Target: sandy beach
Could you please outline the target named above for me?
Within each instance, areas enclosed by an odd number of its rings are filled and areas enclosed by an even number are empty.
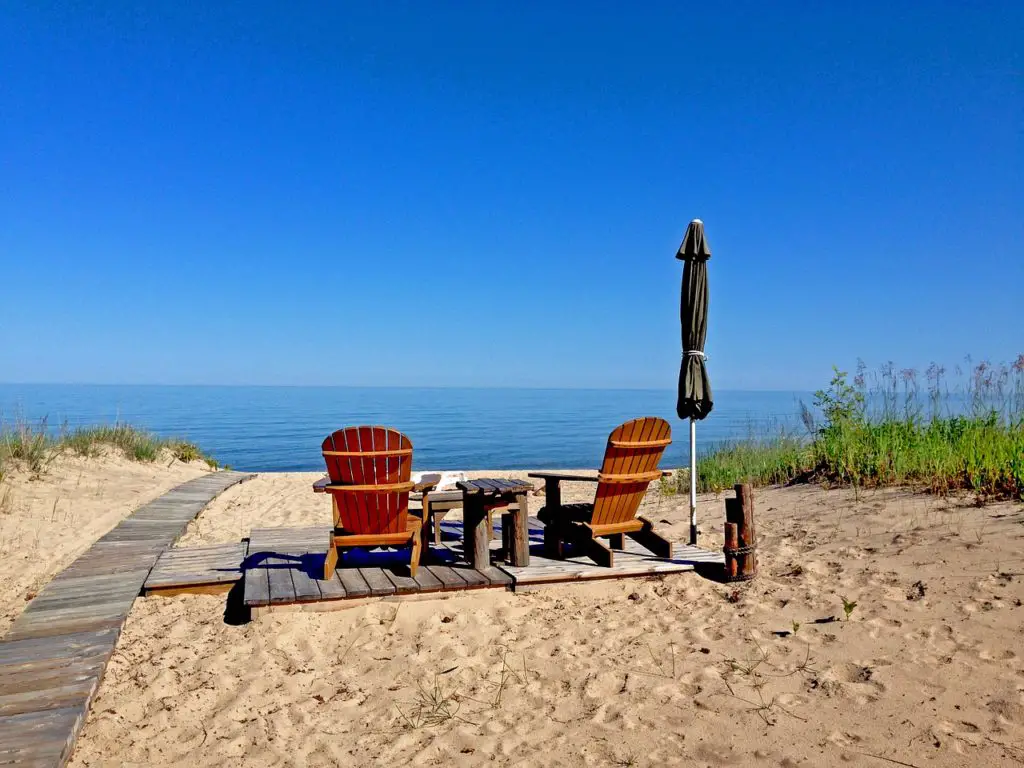
[[[210,471],[205,463],[197,461],[186,464],[170,458],[150,463],[132,461],[113,451],[108,451],[101,457],[86,459],[68,455],[56,456],[40,479],[24,469],[12,466],[0,487],[0,635],[6,632],[13,620],[39,589],[97,540],[138,507],[179,484]]]
[[[421,601],[381,602],[328,613],[280,612],[243,624],[226,623],[223,596],[137,599],[72,758],[73,766],[174,765],[222,766],[439,764],[552,766],[659,765],[1019,765],[1024,758],[1024,652],[1019,635],[1024,613],[1024,506],[1011,502],[978,507],[967,497],[950,499],[891,489],[860,493],[802,486],[757,492],[762,575],[752,583],[726,586],[693,574],[554,586],[519,594],[494,590]],[[179,547],[238,540],[252,528],[329,522],[329,501],[308,488],[318,474],[265,474],[223,493],[191,526]],[[686,534],[686,496],[665,496],[652,487],[642,511],[677,539]],[[705,495],[700,501],[701,545],[720,548],[723,499]],[[594,486],[568,484],[566,500],[585,500]]]

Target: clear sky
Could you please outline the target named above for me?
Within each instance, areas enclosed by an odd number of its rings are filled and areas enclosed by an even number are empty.
[[[677,247],[690,218],[703,218],[712,250],[709,370],[717,388],[815,388],[827,381],[830,364],[957,362],[965,355],[1009,361],[1024,348],[1024,2],[751,3],[413,2],[404,3],[48,2],[33,0],[0,5],[0,381],[673,387],[679,359]]]

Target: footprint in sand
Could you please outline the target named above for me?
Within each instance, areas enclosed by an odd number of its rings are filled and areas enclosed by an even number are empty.
[[[986,704],[986,708],[994,715],[1001,725],[1013,725],[1017,726],[1024,725],[1024,704],[1020,701],[1015,702],[1004,699],[993,699]],[[1020,698],[1024,701],[1024,695]]]

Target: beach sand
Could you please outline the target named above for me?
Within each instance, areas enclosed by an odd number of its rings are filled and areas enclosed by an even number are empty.
[[[11,467],[0,487],[0,637],[4,634],[29,600],[50,580],[97,540],[138,507],[179,484],[210,471],[204,462],[183,463],[169,458],[148,464],[133,461],[113,452],[107,452],[104,456],[87,459],[64,455],[55,457],[40,478],[34,478],[26,469]]]
[[[750,584],[724,585],[689,574],[552,586],[517,594],[494,590],[428,600],[374,603],[335,612],[279,612],[239,625],[226,622],[223,596],[137,599],[70,763],[74,766],[167,765],[219,766],[348,765],[656,766],[1019,765],[1024,758],[1024,505],[1004,502],[976,508],[970,499],[944,499],[896,489],[854,493],[804,486],[756,492],[761,576]],[[237,540],[253,527],[329,523],[330,500],[309,490],[315,474],[267,474],[224,492],[190,527],[181,547]],[[664,497],[654,488],[644,510],[677,540],[686,536],[686,496]],[[700,501],[701,545],[720,548],[724,500],[706,495]],[[593,485],[568,484],[566,501],[588,499]],[[844,620],[843,597],[857,605]]]

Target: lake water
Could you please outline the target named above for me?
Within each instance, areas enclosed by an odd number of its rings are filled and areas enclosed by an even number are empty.
[[[20,418],[37,421],[45,416],[51,428],[126,422],[162,435],[190,439],[221,462],[247,471],[318,471],[324,467],[319,448],[324,437],[338,427],[356,424],[382,424],[400,429],[413,440],[415,469],[500,469],[597,467],[609,432],[620,422],[639,416],[662,416],[671,422],[675,442],[667,449],[663,468],[688,464],[688,425],[674,416],[675,392],[668,390],[625,390],[285,387],[56,385],[0,384],[0,416],[7,427]],[[800,432],[799,401],[811,404],[811,393],[785,392],[719,391],[712,414],[698,425],[698,454],[713,445],[784,428]]]

